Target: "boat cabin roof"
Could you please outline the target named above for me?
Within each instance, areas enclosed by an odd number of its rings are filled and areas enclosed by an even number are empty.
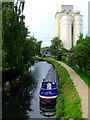
[[[56,83],[54,82],[42,82],[42,88],[40,89],[46,89],[51,90],[52,89],[56,89]]]

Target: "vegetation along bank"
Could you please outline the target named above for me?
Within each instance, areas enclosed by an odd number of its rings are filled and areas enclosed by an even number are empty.
[[[0,57],[0,61],[2,61],[2,66],[0,70],[2,71],[3,77],[3,83],[7,81],[9,81],[9,82],[13,79],[17,79],[21,74],[25,74],[28,70],[28,69],[33,63],[35,59],[34,59],[36,55],[40,55],[40,53],[41,45],[42,41],[37,41],[37,39],[33,37],[35,36],[30,36],[30,34],[27,27],[25,25],[25,21],[24,23],[25,17],[23,13],[24,7],[25,2],[20,2],[17,0],[14,2],[16,3],[12,2],[2,2],[2,20],[3,18],[2,25],[2,60]],[[1,54],[1,50],[0,52]]]
[[[73,69],[80,77],[88,86],[90,89],[90,76],[86,73],[84,71],[80,71],[80,69],[79,68],[75,66],[70,64],[70,63],[64,61],[60,61],[64,63]]]
[[[47,58],[48,59],[43,59],[49,62],[54,65],[55,69],[57,70],[58,78],[59,78],[58,83],[59,83],[58,86],[59,95],[58,95],[56,107],[56,118],[63,118],[61,117],[68,118],[82,118],[81,105],[81,101],[79,97],[78,92],[77,92],[72,80],[71,79],[66,69],[62,66],[61,65],[61,64],[56,62],[56,61],[51,60]]]

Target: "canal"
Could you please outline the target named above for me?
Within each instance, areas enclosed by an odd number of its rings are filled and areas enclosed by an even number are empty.
[[[23,119],[28,120],[32,118],[55,118],[55,104],[52,104],[51,106],[47,104],[42,105],[42,104],[39,99],[39,93],[40,89],[43,79],[44,78],[45,78],[49,70],[49,69],[53,69],[53,66],[45,61],[40,61],[42,62],[37,62],[32,66],[29,69],[29,73],[27,75],[21,76],[17,79],[18,85],[18,86],[13,89],[13,91],[8,90],[4,91],[3,100],[3,105],[2,103],[3,111],[3,120],[6,118],[9,119]],[[7,86],[5,84],[4,89],[5,90]],[[7,97],[4,96],[7,95]],[[10,90],[10,85],[9,88]],[[48,110],[47,108],[48,106]]]

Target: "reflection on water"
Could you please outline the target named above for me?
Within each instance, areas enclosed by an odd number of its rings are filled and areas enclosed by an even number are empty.
[[[55,107],[56,105],[56,100],[52,101],[46,101],[40,100],[40,113],[41,115],[49,118],[50,117],[54,116],[56,111]]]
[[[3,111],[2,117],[3,115],[3,120],[6,118],[7,118],[7,120],[19,119],[28,120],[26,119],[37,118],[47,118],[49,117],[56,118],[52,116],[56,115],[55,114],[55,106],[56,102],[50,103],[44,103],[43,101],[39,101],[39,93],[42,82],[46,75],[49,69],[53,68],[53,66],[52,65],[47,63],[48,62],[41,61],[43,62],[34,63],[36,64],[29,69],[29,73],[25,75],[21,76],[17,79],[17,84],[18,83],[15,87],[13,84],[13,88],[11,85],[10,87],[11,83],[9,84],[8,85],[10,86],[7,86],[7,82],[4,86],[3,97],[2,109]],[[7,87],[7,91],[6,89]]]
[[[40,103],[39,98],[39,96],[40,88],[42,84],[43,78],[45,78],[49,70],[50,69],[54,67],[52,65],[47,63],[48,62],[43,61],[41,62],[39,62],[34,65],[34,67],[31,67],[31,73],[33,74],[33,78],[36,79],[37,83],[38,83],[37,86],[37,87],[33,95],[33,97],[31,101],[31,107],[32,111],[28,112],[29,117],[30,119],[33,118],[48,118],[48,116],[44,116],[39,112],[41,112],[40,107],[39,101]],[[51,117],[49,118],[53,118],[55,117]]]
[[[19,82],[17,88],[13,88],[12,92],[11,90],[10,93],[11,95],[10,96],[6,96],[5,92],[3,92],[3,96],[1,97],[3,97],[3,101],[2,105],[3,109],[2,108],[3,112],[3,115],[2,113],[3,120],[6,118],[9,120],[9,119],[12,120],[16,118],[17,119],[22,119],[20,118],[27,119],[28,117],[27,112],[28,111],[26,110],[31,111],[30,105],[31,107],[31,102],[30,102],[33,95],[34,89],[35,91],[36,83],[34,80],[33,81],[30,75],[30,73],[26,74],[28,75],[21,76],[21,77],[18,82]]]

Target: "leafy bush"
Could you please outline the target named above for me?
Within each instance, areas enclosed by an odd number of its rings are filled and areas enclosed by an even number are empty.
[[[80,70],[86,72],[89,76],[89,71],[90,67],[89,69],[90,56],[89,53],[90,55],[90,50],[89,46],[90,42],[90,37],[85,36],[87,37],[83,39],[83,35],[82,33],[79,37],[79,40],[77,42],[76,46],[75,46],[69,50],[68,58],[68,62],[72,65],[77,65],[78,66]]]

